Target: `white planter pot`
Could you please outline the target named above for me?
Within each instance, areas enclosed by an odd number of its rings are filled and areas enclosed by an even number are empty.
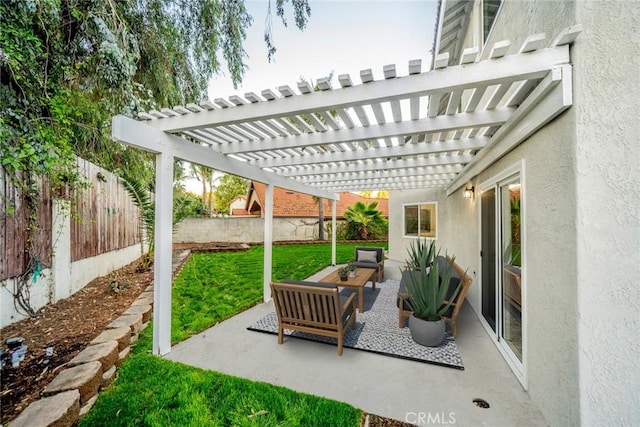
[[[441,344],[445,336],[445,323],[443,320],[433,321],[429,321],[423,320],[411,315],[409,319],[409,326],[412,337],[414,341],[424,346],[435,347]]]

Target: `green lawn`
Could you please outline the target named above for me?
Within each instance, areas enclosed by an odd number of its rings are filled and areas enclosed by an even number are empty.
[[[195,253],[174,281],[172,296],[172,342],[178,342],[183,340],[262,301],[263,293],[263,263],[264,247],[255,246],[246,252],[206,253]],[[304,279],[331,264],[331,244],[310,244],[308,245],[273,245],[273,279],[278,280],[286,278],[296,280]],[[345,263],[353,259],[355,244],[338,244],[336,251],[336,259],[338,263]],[[381,244],[371,244],[376,247]]]
[[[151,325],[142,334],[131,355],[121,366],[114,384],[102,392],[95,406],[81,422],[81,426],[107,425],[112,426],[303,426],[360,426],[362,411],[340,402],[300,393],[281,387],[251,381],[188,366],[150,355],[152,332]],[[172,338],[174,342],[184,339],[253,305],[262,300],[263,247],[253,247],[249,252],[194,254],[174,281],[172,305]],[[331,247],[324,245],[309,245],[274,246],[273,263],[274,279],[290,278],[303,279],[330,264]],[[337,249],[337,262],[342,263],[352,260],[355,245],[340,244]]]

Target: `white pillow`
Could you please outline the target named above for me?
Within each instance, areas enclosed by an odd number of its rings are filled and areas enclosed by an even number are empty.
[[[357,261],[360,262],[368,262],[377,263],[377,255],[376,251],[361,250],[357,250]]]

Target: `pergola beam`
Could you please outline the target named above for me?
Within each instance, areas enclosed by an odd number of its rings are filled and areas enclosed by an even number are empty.
[[[171,153],[176,158],[215,169],[219,171],[236,175],[267,184],[271,184],[277,187],[332,200],[337,196],[332,192],[328,192],[318,188],[311,187],[295,181],[261,169],[257,167],[221,154],[210,148],[195,144],[182,138],[172,135],[151,127],[146,124],[121,115],[113,117],[112,128],[112,137],[120,142],[156,153],[161,152]]]
[[[437,167],[423,167],[408,169],[402,169],[388,170],[377,172],[373,171],[345,173],[297,176],[296,180],[309,184],[316,184],[324,182],[333,182],[380,178],[393,178],[431,175],[446,174],[456,174],[463,170],[463,166],[459,165],[449,165]]]
[[[293,171],[285,172],[279,171],[278,173],[284,176],[288,175],[293,176],[317,174],[358,172],[363,171],[375,171],[401,169],[406,169],[431,166],[463,164],[469,163],[475,157],[471,154],[459,154],[454,155],[424,158],[412,158],[402,159],[392,158],[388,160],[354,162],[350,163],[316,165],[305,168],[301,167]]]
[[[445,180],[449,182],[456,177],[456,173],[444,173],[446,174],[424,175],[416,175],[409,177],[382,177],[362,179],[334,179],[328,178],[324,180],[314,181],[311,185],[319,185],[323,187],[330,187],[334,186],[347,185],[359,187],[372,186],[382,188],[387,188],[384,186],[391,184],[416,183],[429,183],[435,181],[440,181]]]
[[[423,155],[472,150],[479,150],[488,142],[489,138],[482,137],[461,140],[445,141],[439,141],[428,143],[407,144],[403,146],[379,148],[372,148],[365,150],[326,153],[303,156],[293,156],[289,157],[255,160],[249,161],[249,163],[261,167],[296,166],[296,165],[333,163],[338,162],[361,161],[372,159],[388,159],[418,156]]]
[[[410,183],[400,184],[396,183],[390,184],[384,187],[375,186],[347,185],[325,186],[324,188],[330,189],[337,192],[352,191],[386,190],[396,190],[419,189],[442,188],[450,182],[449,180],[437,180],[429,183]]]
[[[447,186],[447,196],[452,194],[487,167],[526,139],[543,126],[572,105],[572,88],[571,65],[566,64],[552,70],[527,98],[509,121],[495,133],[489,142],[489,146],[480,152],[470,163],[462,174]]]

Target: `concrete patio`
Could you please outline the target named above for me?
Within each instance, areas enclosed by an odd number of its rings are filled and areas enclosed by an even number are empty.
[[[167,359],[244,378],[284,386],[294,390],[346,402],[367,412],[420,425],[497,425],[502,426],[547,425],[542,415],[513,374],[467,303],[458,318],[458,335],[456,342],[466,370],[461,370],[411,361],[345,348],[343,356],[338,357],[334,346],[286,337],[283,345],[277,345],[277,336],[246,330],[248,326],[274,310],[273,303],[260,304],[173,347]],[[398,262],[386,261],[385,274],[387,278],[399,278]],[[472,401],[477,398],[485,399],[491,406],[487,409],[477,407]],[[312,276],[311,281],[326,274],[327,270]]]

